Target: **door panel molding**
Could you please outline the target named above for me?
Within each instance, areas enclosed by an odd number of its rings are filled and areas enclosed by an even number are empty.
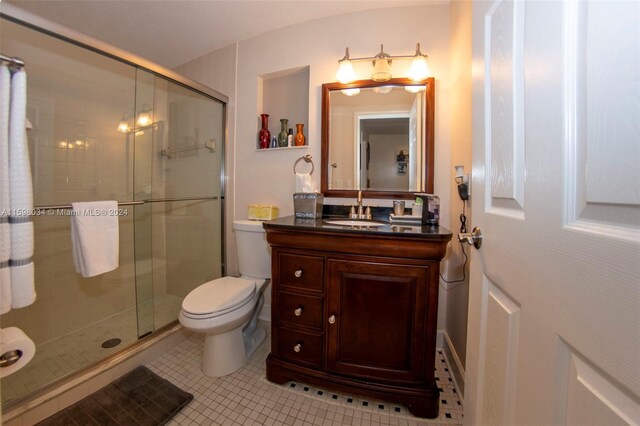
[[[481,414],[483,424],[515,424],[515,404],[517,369],[518,347],[520,331],[520,305],[491,281],[487,276],[483,274],[481,309],[480,344],[480,374],[478,382],[478,391],[477,412]],[[492,371],[491,377],[485,375],[484,371]]]
[[[565,226],[579,231],[610,235],[627,240],[640,241],[640,169],[636,166],[640,155],[640,144],[632,138],[640,132],[640,83],[636,77],[640,72],[640,53],[631,46],[640,44],[640,32],[633,30],[633,11],[627,8],[640,8],[635,2],[617,4],[592,2],[565,2],[564,7],[564,118]],[[626,35],[615,34],[616,39],[627,39],[627,48],[607,43],[614,26]],[[609,149],[611,141],[603,140],[613,134],[627,143],[616,143],[617,150]],[[607,25],[614,17],[618,25]],[[628,111],[622,115],[616,111]]]
[[[516,2],[497,0],[491,7],[485,16],[484,52],[485,72],[485,108],[486,168],[490,177],[486,182],[486,200],[487,212],[524,220],[525,151],[524,128],[524,25],[524,2]]]
[[[560,340],[561,371],[558,375],[559,381],[557,389],[561,392],[557,399],[558,403],[557,410],[558,415],[557,420],[558,424],[568,424],[595,425],[599,424],[618,425],[636,424],[640,416],[640,403],[629,396],[629,391],[623,389],[564,341]]]

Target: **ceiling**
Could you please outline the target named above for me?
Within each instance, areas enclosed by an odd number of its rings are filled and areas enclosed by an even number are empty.
[[[383,1],[343,0],[252,1],[248,0],[179,0],[161,1],[157,0],[105,1],[93,0],[55,1],[7,0],[12,4],[30,12],[116,46],[164,66],[172,68],[236,41],[247,39],[257,35],[294,24],[324,17],[378,8],[399,7],[444,2],[431,0],[416,1],[392,0]]]

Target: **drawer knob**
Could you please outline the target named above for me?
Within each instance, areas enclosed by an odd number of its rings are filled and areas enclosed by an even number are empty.
[[[299,343],[295,345],[293,349],[295,351],[293,352],[299,353],[301,351],[302,345]]]
[[[304,272],[300,269],[294,272],[294,274],[296,278],[300,278],[302,276],[302,272]]]
[[[301,316],[303,309],[300,307],[299,307],[294,310],[294,315],[297,316]]]
[[[328,321],[330,324],[334,324],[336,322],[336,318],[335,315],[331,315],[328,320]]]

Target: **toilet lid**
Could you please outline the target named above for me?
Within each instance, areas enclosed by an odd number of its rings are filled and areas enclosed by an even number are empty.
[[[182,308],[185,312],[196,315],[212,314],[222,310],[226,310],[243,304],[255,294],[256,290],[256,286],[255,282],[243,278],[227,277],[223,277],[203,284],[190,292],[185,298],[182,303]]]

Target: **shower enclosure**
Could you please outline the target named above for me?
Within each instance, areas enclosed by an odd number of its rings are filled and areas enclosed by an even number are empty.
[[[29,307],[13,310],[0,317],[2,327],[18,326],[37,344],[36,356],[27,366],[1,381],[2,404],[6,407],[77,371],[88,367],[176,320],[182,299],[194,287],[223,275],[223,172],[226,98],[195,83],[166,77],[156,69],[151,70],[91,47],[70,41],[3,15],[0,30],[0,52],[24,59],[28,81],[27,117],[33,127],[28,133],[34,191],[34,205],[41,208],[34,217],[35,239],[35,278],[37,301]],[[69,202],[117,199],[119,203],[120,262],[117,270],[91,278],[84,278],[74,271],[71,248]]]

